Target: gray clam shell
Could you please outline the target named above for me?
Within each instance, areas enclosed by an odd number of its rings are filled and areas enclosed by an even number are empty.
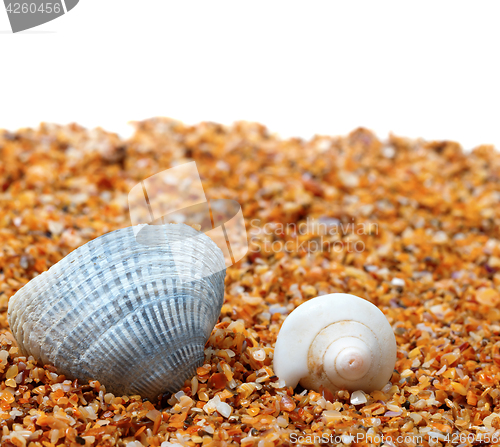
[[[204,347],[218,318],[224,297],[225,262],[222,252],[209,237],[181,223],[145,227],[140,234],[145,243],[138,243],[132,227],[111,232],[85,244],[24,286],[10,299],[8,311],[9,324],[21,350],[45,364],[50,363],[68,377],[86,380],[95,379],[106,386],[106,390],[118,394],[138,394],[153,399],[164,392],[177,392],[186,380],[193,376],[204,360]]]

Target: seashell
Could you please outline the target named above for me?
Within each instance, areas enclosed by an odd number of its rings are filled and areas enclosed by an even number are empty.
[[[315,298],[303,303],[286,318],[278,335],[274,353],[274,370],[278,377],[284,380],[287,386],[295,387],[299,382],[304,388],[319,391],[321,386],[334,392],[344,388],[350,391],[361,390],[368,392],[383,388],[390,379],[396,362],[397,348],[394,333],[384,314],[375,305],[363,299],[349,294],[337,293]]]
[[[138,394],[153,399],[164,392],[174,392],[181,388],[185,380],[194,375],[204,359],[204,347],[219,316],[224,297],[225,262],[222,252],[209,237],[183,224],[148,226],[140,232],[146,244],[137,242],[133,227],[124,228],[101,236],[76,249],[46,272],[34,278],[10,299],[8,313],[11,330],[22,352],[46,364],[52,364],[67,377],[85,380],[94,379],[105,385],[107,390],[117,395]]]

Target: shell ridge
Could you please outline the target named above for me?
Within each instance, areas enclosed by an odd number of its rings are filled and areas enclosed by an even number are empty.
[[[106,325],[101,325],[93,331],[90,331],[95,316],[104,315],[113,315],[117,305],[121,301],[117,300],[113,300],[109,303],[105,303],[99,308],[94,311],[94,313],[89,315],[90,320],[81,319],[69,334],[65,341],[69,350],[77,349],[79,344],[84,344],[89,347],[91,343],[97,341],[102,337],[106,337],[106,331],[98,329]],[[125,298],[124,303],[131,302],[130,295],[134,296],[133,300],[137,303],[140,303],[143,307],[158,299],[153,294],[149,294],[149,301],[141,301],[140,298],[139,290],[136,288],[122,295]],[[123,307],[119,308],[121,311],[120,318],[126,320],[133,311],[134,313],[134,308],[131,304],[126,312]],[[77,335],[82,332],[88,332],[91,339],[88,338],[84,341]],[[177,304],[174,314],[179,314],[181,310]],[[76,308],[73,312],[77,315],[81,315],[80,309]],[[184,322],[182,327],[186,327],[188,323]],[[181,335],[176,331],[176,336]],[[172,310],[169,314],[173,315]],[[73,320],[75,324],[77,322]]]
[[[122,324],[113,327],[109,329],[103,334],[93,343],[89,344],[87,339],[85,342],[88,348],[82,359],[90,356],[96,345],[106,339],[110,336],[110,332],[115,333],[118,328],[125,328],[129,333],[123,336],[123,340],[131,340],[136,337],[130,337],[130,332],[138,328],[140,333],[140,340],[148,338],[147,334],[144,330],[144,325],[139,325],[137,321],[132,327],[131,320],[138,316],[133,314],[129,314]],[[170,340],[166,340],[162,341],[157,339],[160,345],[170,345],[170,347],[182,347],[182,332],[178,330],[183,327],[174,324],[169,326],[167,334],[170,335]],[[147,304],[152,307],[156,306],[158,304],[155,300]],[[128,344],[129,349],[137,349],[139,345],[132,345]],[[135,352],[133,357],[138,357],[137,352]],[[143,312],[147,311],[144,307]],[[155,345],[150,343],[151,347]]]
[[[38,319],[33,322],[35,328],[40,327],[40,328],[49,326],[49,328],[53,327],[63,316],[61,314],[65,308],[69,310],[77,303],[67,300],[68,294],[63,284],[70,285],[70,278],[66,276],[65,281],[61,281],[63,286],[62,289],[67,293],[59,293],[59,300],[54,300],[52,306],[47,306],[44,312],[40,312]],[[86,275],[81,271],[79,277],[83,278],[76,288],[73,284],[73,290],[81,289],[85,292],[80,296],[80,300],[84,300],[91,296],[92,293],[96,288],[93,281],[94,277],[90,275]],[[57,312],[52,312],[54,308],[58,309]],[[55,290],[54,292],[54,296],[58,296]],[[53,317],[54,313],[56,316],[55,320]],[[89,283],[93,285],[89,287]],[[72,294],[73,298],[76,294]]]

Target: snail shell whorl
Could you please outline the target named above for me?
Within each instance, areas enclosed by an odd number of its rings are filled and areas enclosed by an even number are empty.
[[[397,348],[394,334],[384,314],[374,304],[353,295],[339,293],[317,297],[302,304],[285,320],[279,333],[274,352],[274,371],[289,386],[295,387],[300,382],[304,388],[318,390],[322,386],[333,391],[344,388],[351,391],[362,390],[369,392],[378,389],[382,389],[390,379],[396,362]]]
[[[96,379],[105,384],[107,390],[116,394],[137,394],[154,399],[162,392],[176,392],[204,360],[204,346],[218,318],[224,297],[225,262],[222,252],[209,237],[183,224],[171,224],[160,226],[150,226],[141,231],[142,237],[150,240],[150,244],[137,243],[132,227],[108,233],[78,248],[47,271],[36,277],[14,295],[9,302],[8,316],[11,329],[22,351],[45,363],[53,364],[68,377],[85,380]]]

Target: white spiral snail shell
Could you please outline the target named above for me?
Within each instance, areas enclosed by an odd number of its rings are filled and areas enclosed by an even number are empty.
[[[94,379],[105,385],[107,390],[116,394],[139,394],[154,400],[162,392],[176,392],[203,362],[205,345],[218,318],[224,297],[225,264],[222,252],[209,237],[182,223],[147,227],[140,232],[145,244],[137,242],[133,227],[117,230],[93,240],[75,250],[47,271],[34,278],[10,299],[8,311],[9,324],[22,352],[44,363],[50,363],[69,378]]]
[[[361,298],[348,294],[337,293],[314,298],[302,304],[289,315],[284,322],[278,335],[274,353],[274,372],[289,386],[295,387],[299,382],[304,388],[319,391],[320,386],[333,391],[344,389],[351,391],[362,390],[368,392],[383,388],[390,379],[396,362],[397,352],[396,340],[392,328],[383,313],[373,304]]]

